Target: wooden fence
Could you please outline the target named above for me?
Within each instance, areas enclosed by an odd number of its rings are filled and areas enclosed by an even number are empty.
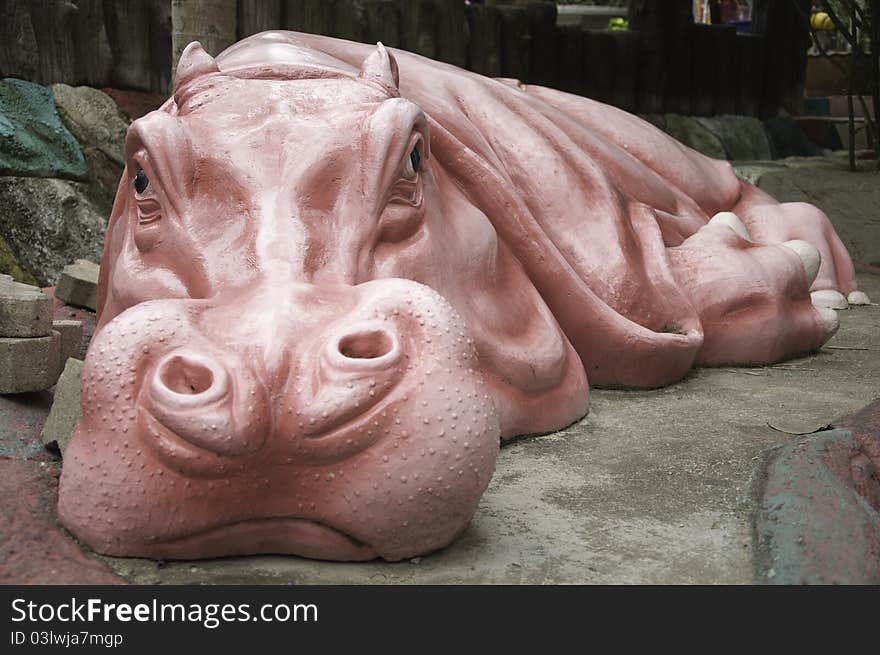
[[[462,0],[238,0],[238,39],[266,29],[291,29],[398,47],[488,75],[511,77],[584,95],[640,113],[670,112],[695,115],[729,114],[770,115],[782,107],[796,112],[802,95],[805,45],[792,34],[803,32],[794,4],[805,0],[756,0],[754,23],[759,35],[738,35],[733,27],[692,25],[689,0],[645,0],[630,3],[631,31],[588,31],[576,26],[557,26],[557,6],[550,1],[503,5],[465,5]],[[169,93],[171,82],[171,0],[0,0],[0,74],[44,83],[61,82]]]

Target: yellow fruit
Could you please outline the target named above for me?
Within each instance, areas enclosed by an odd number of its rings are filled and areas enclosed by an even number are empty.
[[[834,29],[834,24],[829,15],[825,12],[818,12],[811,15],[811,26],[816,30],[828,31]]]
[[[811,16],[811,25],[815,30],[826,31],[833,31],[835,27],[834,23],[830,17],[826,12],[818,12]]]

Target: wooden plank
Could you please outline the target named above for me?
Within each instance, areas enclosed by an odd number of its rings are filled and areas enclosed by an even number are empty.
[[[45,84],[56,82],[75,83],[76,77],[75,61],[76,53],[73,36],[75,26],[76,6],[67,0],[30,0],[31,18],[39,56],[38,72],[35,81]]]
[[[150,58],[150,90],[159,93],[171,93],[173,77],[172,63],[173,59],[171,24],[171,4],[166,0],[145,0],[149,8],[148,15],[149,46]]]
[[[688,115],[692,113],[691,103],[693,42],[689,35],[692,33],[693,23],[678,26],[678,37],[667,42],[665,63],[667,74],[667,85],[665,91],[664,107],[666,112]]]
[[[239,39],[264,31],[282,29],[282,0],[238,0],[238,21],[237,30]]]
[[[627,111],[636,112],[638,92],[637,92],[640,75],[638,64],[639,42],[639,35],[631,31],[618,31],[611,33],[615,42],[615,69],[614,86],[612,94],[612,104]]]
[[[496,5],[501,21],[501,28],[502,76],[522,80],[529,80],[532,45],[528,14],[525,7],[509,5]]]
[[[467,5],[466,10],[466,17],[468,21],[469,29],[468,68],[474,72],[493,77],[501,77],[501,19],[496,7],[488,5]]]
[[[336,10],[336,0],[284,0],[282,11],[282,22],[284,29],[323,35],[331,35],[335,32]]]
[[[136,0],[117,0],[104,4],[105,22],[108,38],[113,55],[114,62],[111,78],[111,86],[154,92],[151,57],[152,53],[150,33],[150,4]]]
[[[630,29],[639,32],[639,67],[641,72],[638,97],[638,110],[643,113],[662,113],[665,109],[667,95],[674,94],[677,98],[675,105],[686,101],[680,96],[688,87],[686,70],[680,68],[690,58],[689,49],[684,43],[693,24],[692,9],[692,0],[633,0],[629,3],[628,16]]]
[[[792,36],[789,45],[791,52],[792,63],[789,69],[790,74],[789,83],[786,88],[788,92],[784,100],[784,105],[791,114],[798,115],[802,113],[804,101],[804,94],[806,71],[807,51],[812,43],[809,30],[809,18],[811,11],[811,0],[792,0],[789,8],[791,19]]]
[[[436,60],[439,51],[437,41],[437,27],[439,19],[437,12],[437,6],[433,0],[409,0],[401,4],[401,45],[404,49]]]
[[[752,14],[752,33],[765,35],[765,64],[761,111],[763,116],[774,116],[781,106],[791,113],[800,113],[803,97],[803,83],[806,65],[806,51],[809,46],[808,17],[810,13],[810,0],[790,0],[786,2],[778,2],[771,0],[754,0]]]
[[[28,0],[7,0],[0,4],[0,76],[7,77],[14,77],[30,80],[36,80],[39,70],[39,52],[35,33],[31,18],[31,7]]]
[[[736,114],[755,116],[760,115],[761,97],[762,92],[765,66],[764,55],[764,37],[759,35],[741,34],[736,37],[738,48],[738,59],[739,73],[738,80],[739,90],[737,95]]]
[[[616,47],[616,42],[612,33],[604,30],[583,30],[584,69],[583,80],[583,91],[586,96],[601,102],[610,103],[613,99],[614,85],[616,69],[615,63]]]
[[[113,57],[106,30],[102,0],[77,0],[77,10],[74,22],[74,39],[76,79],[70,83],[98,86],[106,85],[110,81],[113,65]]]
[[[715,114],[715,73],[717,62],[717,52],[714,41],[714,32],[711,25],[694,25],[691,32],[692,37],[691,98],[691,114],[699,116],[708,116]]]
[[[236,42],[237,26],[237,6],[225,0],[170,0],[172,24],[171,34],[172,42],[172,65],[176,68],[178,60],[188,45],[194,42],[199,42],[206,53],[215,57]]]
[[[464,2],[460,0],[435,0],[437,21],[437,33],[441,36],[437,39],[436,58],[441,61],[464,68],[467,64],[469,34]]]
[[[717,25],[711,26],[715,36],[714,44],[716,49],[716,63],[714,91],[714,110],[716,114],[732,114],[736,112],[736,100],[738,89],[738,50],[736,40],[736,28],[731,25]]]
[[[171,89],[172,73],[172,55],[170,3],[162,0],[115,0],[111,2],[105,2],[103,7],[106,32],[113,59],[113,67],[106,85],[160,93],[169,93]]]
[[[368,27],[365,0],[336,0],[336,20],[333,27],[332,36],[358,42],[367,42]]]
[[[401,47],[401,19],[399,3],[395,0],[368,0],[366,7],[367,21],[367,38],[370,43],[381,42],[385,45],[391,47]]]
[[[532,2],[525,6],[529,20],[531,37],[531,56],[528,81],[531,83],[552,86],[555,80],[558,63],[558,42],[556,30],[557,12],[557,5],[553,2]]]
[[[572,93],[582,94],[585,88],[584,79],[584,34],[579,25],[567,25],[556,28],[559,40],[559,63],[556,88]]]

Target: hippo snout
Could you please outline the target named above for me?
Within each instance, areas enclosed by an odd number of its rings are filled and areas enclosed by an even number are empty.
[[[340,289],[287,287],[284,293],[254,293],[248,303],[214,299],[149,301],[132,307],[108,322],[95,336],[82,373],[83,418],[65,455],[58,514],[67,528],[100,553],[185,558],[248,553],[286,553],[331,559],[406,558],[444,546],[466,527],[494,470],[500,435],[498,411],[478,367],[473,342],[462,319],[438,293],[418,283],[391,278]],[[303,320],[302,304],[311,309]]]
[[[201,350],[191,346],[174,349],[159,357],[149,374],[142,393],[142,408],[154,421],[145,431],[168,458],[187,459],[186,451],[172,446],[179,441],[217,455],[233,457],[255,452],[274,431],[281,444],[303,437],[323,436],[363,414],[384,398],[400,377],[403,352],[396,326],[374,321],[349,322],[343,319],[339,326],[318,338],[316,346],[321,355],[315,364],[300,352],[295,380],[283,379],[267,390],[269,374],[259,380],[249,369],[244,357],[219,352],[205,344]],[[282,416],[274,418],[259,410],[266,394],[286,398],[287,406],[296,408],[295,416],[299,419],[294,426]],[[301,385],[300,380],[312,380],[312,384]],[[282,413],[282,407],[275,406],[275,414]]]
[[[240,366],[234,369],[222,359],[194,349],[175,349],[159,358],[144,387],[143,409],[169,433],[158,434],[156,429],[146,431],[157,436],[160,442],[174,443],[177,439],[214,454],[230,457],[255,451],[263,445],[270,421],[264,411],[260,411],[262,395],[252,376],[240,376],[233,386],[232,372],[242,370]],[[176,453],[166,453],[174,459]]]

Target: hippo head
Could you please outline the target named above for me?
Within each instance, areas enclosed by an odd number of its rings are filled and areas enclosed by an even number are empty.
[[[233,47],[216,61],[192,43],[180,58],[174,95],[163,107],[132,123],[126,139],[127,162],[108,229],[99,288],[99,322],[82,371],[82,418],[65,456],[59,499],[60,520],[80,539],[101,553],[162,558],[193,558],[250,553],[287,553],[323,559],[402,559],[445,546],[467,526],[494,470],[500,438],[558,428],[586,412],[587,390],[582,365],[537,292],[479,207],[450,178],[431,150],[434,126],[418,106],[400,96],[396,61],[380,44],[357,71],[334,59],[265,40],[259,48]]]

